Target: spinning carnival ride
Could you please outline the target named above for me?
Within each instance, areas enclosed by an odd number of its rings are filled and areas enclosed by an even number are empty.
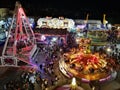
[[[34,55],[34,54],[37,49],[37,47],[34,34],[29,23],[27,18],[21,5],[19,2],[16,2],[15,9],[12,21],[10,28],[8,32],[8,34],[3,50],[2,55],[0,61],[0,66],[19,66],[22,61],[22,65],[24,61],[25,65],[28,64],[32,65],[32,63],[30,61]]]
[[[90,47],[89,43],[91,42],[90,39],[81,39],[80,41],[79,48],[76,49],[76,48],[71,49],[70,52],[64,53],[63,57],[59,62],[60,71],[65,75],[70,78],[72,77],[76,77],[79,78],[84,81],[87,82],[94,80],[97,80],[102,81],[104,79],[109,79],[111,78],[111,74],[113,69],[109,64],[110,63],[109,60],[112,60],[105,55],[107,54],[91,53],[89,46]]]

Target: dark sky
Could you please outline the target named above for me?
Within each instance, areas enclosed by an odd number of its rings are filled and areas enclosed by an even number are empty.
[[[106,19],[109,19],[107,20],[113,23],[120,23],[120,7],[119,2],[116,2],[119,0],[115,1],[117,0],[20,0],[21,3],[27,15],[32,15],[44,17],[42,16],[54,16],[52,17],[62,16],[70,18],[76,18],[83,19],[85,18],[87,13],[89,13],[89,19],[102,19],[103,13],[107,14],[106,15]],[[16,0],[0,0],[0,7],[7,7],[13,9],[14,9],[15,4]]]

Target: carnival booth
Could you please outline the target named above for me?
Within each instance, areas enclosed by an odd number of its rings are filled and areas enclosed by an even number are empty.
[[[44,41],[48,44],[52,43],[50,42],[54,43],[52,42],[59,44],[57,45],[66,44],[67,37],[67,33],[70,32],[68,31],[74,27],[74,21],[71,19],[61,17],[57,18],[47,17],[45,18],[39,18],[37,22],[37,26],[38,25],[35,31],[35,33],[37,37],[37,41],[39,42]]]

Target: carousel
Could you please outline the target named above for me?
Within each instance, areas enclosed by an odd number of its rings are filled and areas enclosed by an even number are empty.
[[[108,58],[106,54],[104,53],[105,54],[93,53],[91,52],[90,47],[91,40],[88,37],[87,39],[81,38],[80,41],[79,48],[73,48],[68,52],[63,54],[63,56],[59,62],[59,67],[61,72],[66,76],[70,78],[72,77],[76,77],[81,79],[83,81],[87,82],[96,80],[99,81],[104,81],[110,79],[111,79],[111,75],[113,71],[114,71],[112,67],[112,62],[111,65],[109,61],[113,61],[112,59]]]

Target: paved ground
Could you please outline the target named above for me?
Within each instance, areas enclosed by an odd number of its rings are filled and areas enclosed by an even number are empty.
[[[12,67],[0,67],[0,90],[3,90],[3,85],[9,82],[9,81],[17,79],[20,74],[22,73],[22,70],[18,69],[20,68]]]

